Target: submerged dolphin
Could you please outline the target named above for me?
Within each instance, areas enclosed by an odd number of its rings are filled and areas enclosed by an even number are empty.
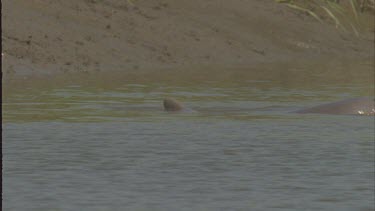
[[[173,99],[169,98],[168,99],[164,99],[163,102],[164,110],[167,111],[183,111],[184,107],[181,103]]]
[[[309,113],[327,114],[346,115],[375,115],[375,99],[367,97],[362,97],[358,98],[353,98],[331,103],[324,104],[309,108],[295,111],[294,113],[306,114]],[[164,110],[170,112],[194,112],[194,110],[187,108],[181,103],[174,99],[169,98],[163,100]]]
[[[176,100],[171,98],[168,98],[163,100],[163,106],[165,111],[170,112],[184,112],[191,113],[195,112],[195,111],[191,109],[186,107],[181,103]]]
[[[353,98],[339,101],[331,103],[324,104],[309,108],[296,111],[295,113],[299,113],[303,114],[308,113],[331,114],[342,115],[375,115],[375,102],[373,98],[365,97],[361,97],[359,98]]]

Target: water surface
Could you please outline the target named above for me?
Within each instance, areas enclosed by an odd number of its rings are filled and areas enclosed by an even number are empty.
[[[288,83],[281,83],[278,77],[247,77],[242,74],[240,79],[224,81],[216,80],[202,82],[198,80],[187,83],[152,82],[142,83],[127,83],[110,87],[94,87],[78,85],[70,85],[40,90],[25,90],[4,98],[3,109],[3,210],[297,210],[374,210],[374,118],[369,116],[298,114],[292,112],[308,106],[353,97],[367,95],[373,86],[355,79],[349,83],[340,81],[329,83],[318,78],[312,83],[288,79]],[[166,97],[174,97],[196,110],[196,113],[169,114],[162,110],[162,100]]]

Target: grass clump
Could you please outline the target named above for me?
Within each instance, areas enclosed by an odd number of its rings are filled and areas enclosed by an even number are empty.
[[[331,22],[339,29],[346,31],[351,31],[359,36],[362,31],[374,31],[374,24],[375,4],[375,0],[275,0],[276,2],[284,4],[291,8],[298,10],[307,14],[315,18],[317,21],[322,22],[324,21]]]

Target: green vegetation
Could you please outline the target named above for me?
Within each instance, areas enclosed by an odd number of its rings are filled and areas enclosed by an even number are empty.
[[[275,0],[276,2],[284,4],[291,8],[301,11],[313,17],[320,22],[326,21],[335,23],[336,28],[347,31],[353,31],[358,37],[361,31],[367,30],[374,31],[373,20],[373,16],[375,12],[375,0],[317,0]]]

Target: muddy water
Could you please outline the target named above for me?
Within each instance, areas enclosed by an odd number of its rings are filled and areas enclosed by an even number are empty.
[[[308,69],[303,70],[307,75],[303,77],[296,71],[286,75],[276,71],[271,74],[247,74],[242,71],[208,80],[206,76],[183,83],[176,79],[145,81],[135,79],[122,84],[114,83],[110,86],[71,84],[41,89],[27,89],[12,93],[3,99],[3,206],[5,210],[374,210],[374,118],[368,116],[295,114],[293,111],[309,106],[350,97],[373,95],[373,84],[369,75],[369,66],[364,68],[348,70],[344,78],[321,74]],[[193,113],[169,114],[163,111],[161,102],[164,97],[175,97],[198,112]],[[284,73],[291,69],[284,69]]]

